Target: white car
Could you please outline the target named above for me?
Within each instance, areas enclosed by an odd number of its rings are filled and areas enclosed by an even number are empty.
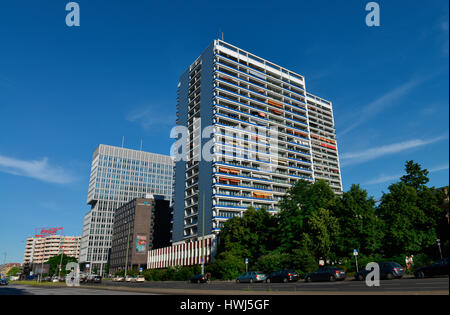
[[[145,280],[144,276],[141,276],[141,275],[137,277],[136,278],[135,282],[145,282]]]
[[[123,282],[124,281],[124,277],[118,276],[114,278],[111,280],[114,282]]]
[[[125,280],[127,282],[136,282],[136,277],[131,276],[127,276]]]

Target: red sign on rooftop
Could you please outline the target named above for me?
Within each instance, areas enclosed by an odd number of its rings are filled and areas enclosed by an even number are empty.
[[[63,229],[62,227],[55,227],[53,228],[39,228],[35,230],[35,237],[45,237],[53,235],[62,235]]]

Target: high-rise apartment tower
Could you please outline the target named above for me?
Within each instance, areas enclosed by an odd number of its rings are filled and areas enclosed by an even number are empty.
[[[173,242],[193,241],[218,232],[225,221],[234,216],[239,216],[250,206],[267,209],[272,212],[278,211],[277,203],[291,186],[298,180],[314,181],[324,179],[337,194],[342,193],[342,186],[332,106],[331,102],[306,92],[306,82],[303,76],[220,40],[214,40],[208,47],[182,75],[178,85],[177,108],[177,125],[187,127],[188,136],[179,135],[178,140],[186,140],[176,149],[184,154],[183,158],[177,157],[175,165]]]

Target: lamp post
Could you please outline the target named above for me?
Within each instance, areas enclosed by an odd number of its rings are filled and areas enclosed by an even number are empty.
[[[128,256],[129,252],[129,246],[130,230],[130,222],[128,222],[128,229],[127,244],[126,257],[125,261],[124,278],[125,279],[127,275]]]
[[[435,240],[437,241],[438,248],[439,248],[440,255],[441,261],[443,259],[442,252],[441,248],[440,239]]]
[[[60,279],[61,275],[62,267],[62,263],[64,252],[64,250],[62,248],[63,240],[63,236],[61,236],[60,241],[59,247],[60,247],[59,249],[61,257],[60,260],[59,268],[59,272],[58,276]]]

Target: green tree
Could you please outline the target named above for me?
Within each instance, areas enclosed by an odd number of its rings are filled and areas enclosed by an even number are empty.
[[[275,245],[273,237],[273,233],[277,224],[276,218],[264,209],[256,210],[250,206],[244,213],[242,217],[235,217],[227,221],[221,231],[218,249],[218,254],[224,252],[228,252],[236,257],[247,258],[254,263],[260,256],[265,254],[272,249]]]
[[[319,180],[312,184],[306,181],[300,180],[291,188],[279,203],[280,211],[278,215],[278,227],[276,235],[278,243],[281,249],[290,251],[301,246],[302,240],[302,235],[308,227],[308,223],[312,215],[321,208],[327,209],[333,206],[336,201],[336,196],[332,190],[325,181]]]
[[[353,249],[358,249],[358,251],[367,255],[372,255],[376,253],[381,249],[383,236],[382,231],[383,222],[375,215],[375,201],[372,197],[368,197],[367,191],[363,189],[358,185],[352,185],[350,189],[344,193],[337,201],[333,211],[333,215],[338,218],[340,230],[339,239],[337,243],[338,255],[345,257],[352,254]]]
[[[291,258],[289,254],[281,252],[276,250],[259,257],[256,263],[256,269],[264,273],[268,274],[274,271],[281,269],[285,269],[291,267]]]
[[[419,190],[425,187],[425,184],[427,184],[429,180],[428,175],[428,170],[424,169],[422,171],[420,164],[416,163],[413,163],[415,162],[411,160],[406,162],[405,167],[406,175],[402,176],[400,179],[404,184],[412,187],[416,189],[417,190]]]
[[[324,258],[335,259],[336,257],[334,249],[334,244],[336,244],[337,238],[339,234],[339,224],[337,218],[333,217],[329,210],[323,208],[319,208],[319,210],[313,213],[309,219],[308,222],[309,237],[313,245],[310,248],[311,252],[315,254],[315,258],[324,257]]]
[[[379,208],[377,212],[384,222],[384,232],[385,234],[383,247],[386,254],[390,256],[406,252],[417,252],[423,248],[426,231],[421,231],[417,229],[418,225],[422,225],[426,219],[424,214],[417,205],[418,199],[416,191],[413,187],[405,185],[404,183],[396,183],[389,186],[389,193],[383,194]]]
[[[291,256],[290,254],[291,263],[290,267],[297,271],[300,275],[302,277],[311,272],[317,269],[318,263],[311,251],[309,250],[307,245],[305,245],[300,248],[293,250]]]
[[[434,188],[429,188],[425,185],[428,181],[427,175],[429,171],[421,169],[420,165],[408,160],[405,165],[406,175],[402,176],[399,182],[389,186],[389,193],[384,193],[377,211],[377,214],[383,219],[385,229],[384,248],[387,255],[400,255],[403,253],[418,253],[435,246],[436,239],[438,238],[437,229],[445,216],[445,210],[438,206],[442,204],[443,195],[441,191]]]
[[[10,269],[7,273],[8,276],[16,276],[16,275],[21,273],[21,269],[19,267],[15,266],[11,268]]]
[[[66,275],[67,272],[65,266],[66,268],[67,263],[72,262],[77,262],[77,259],[74,257],[68,256],[64,254],[60,255],[54,256],[50,258],[49,259],[45,264],[49,264],[49,274],[52,275],[59,275],[59,274],[60,262],[61,264],[61,276]],[[61,255],[62,255],[62,261],[61,259]]]
[[[245,271],[245,262],[243,258],[239,256],[237,256],[230,252],[226,251],[226,252],[219,253],[216,257],[215,261],[207,267],[207,271],[210,272],[216,278],[227,280],[234,279],[240,275]]]

